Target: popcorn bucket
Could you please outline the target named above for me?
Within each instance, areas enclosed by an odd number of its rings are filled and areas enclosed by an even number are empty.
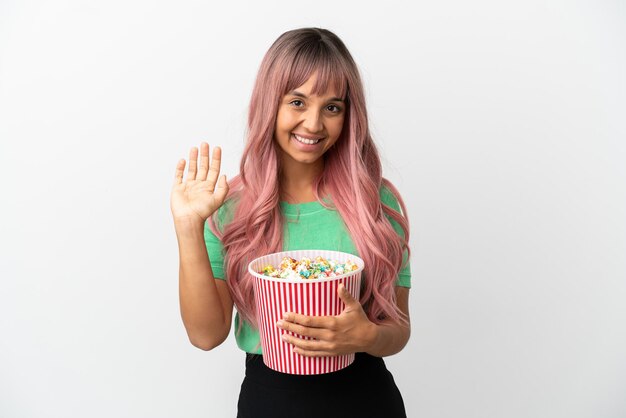
[[[295,337],[308,340],[313,338],[299,335],[277,328],[276,323],[287,311],[310,316],[328,316],[339,315],[346,306],[337,294],[338,285],[342,282],[351,295],[358,300],[360,296],[361,274],[365,264],[362,259],[352,254],[337,251],[319,250],[296,250],[270,254],[256,259],[249,263],[248,268],[249,273],[254,276],[254,289],[260,337],[264,363],[273,370],[284,373],[302,375],[311,375],[329,373],[345,368],[354,361],[354,354],[325,357],[306,357],[292,351],[293,346],[281,339],[282,334],[287,332]],[[299,260],[305,256],[313,260],[319,256],[342,264],[349,260],[356,264],[358,269],[330,278],[307,279],[299,278],[274,278],[258,273],[268,264],[278,267],[285,256]]]

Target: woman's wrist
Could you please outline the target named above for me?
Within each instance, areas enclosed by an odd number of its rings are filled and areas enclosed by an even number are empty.
[[[366,353],[373,356],[382,357],[389,356],[397,353],[402,350],[408,341],[410,334],[410,328],[394,322],[384,322],[380,324],[374,324],[372,337],[371,338],[371,343]]]
[[[375,351],[380,344],[380,340],[381,336],[380,331],[380,326],[372,322],[370,322],[367,329],[365,340],[367,343],[365,349],[361,351],[371,354],[370,352]]]
[[[176,218],[174,220],[175,230],[180,231],[204,229],[204,225],[206,221],[201,218],[197,216],[191,217],[193,216],[186,216],[182,217]]]

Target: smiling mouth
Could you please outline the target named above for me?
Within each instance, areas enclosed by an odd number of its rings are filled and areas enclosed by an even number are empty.
[[[312,145],[316,144],[322,140],[322,138],[318,139],[308,139],[295,134],[292,134],[292,136],[299,142],[308,145]]]

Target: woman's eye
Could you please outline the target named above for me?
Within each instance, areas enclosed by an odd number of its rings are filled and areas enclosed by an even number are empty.
[[[301,106],[297,105],[302,103],[303,102],[299,100],[295,100],[289,103],[296,105],[294,106],[299,107]]]
[[[333,105],[329,105],[327,109],[334,113],[339,113],[341,110],[342,109],[338,106]]]

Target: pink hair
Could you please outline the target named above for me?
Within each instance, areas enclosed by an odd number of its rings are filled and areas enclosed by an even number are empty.
[[[216,226],[216,214],[210,219],[209,226],[222,241],[225,253],[224,271],[233,300],[242,318],[254,327],[257,327],[252,278],[247,271],[247,264],[257,257],[282,250],[283,220],[279,205],[281,164],[276,143],[273,138],[278,108],[284,94],[305,83],[313,73],[317,72],[317,82],[313,89],[312,94],[325,94],[331,85],[345,98],[346,110],[341,136],[335,144],[325,155],[325,169],[313,184],[314,195],[322,205],[329,207],[320,197],[330,193],[333,207],[338,210],[366,267],[364,274],[366,278],[360,300],[370,320],[377,323],[387,318],[406,323],[406,318],[396,305],[395,282],[403,263],[403,255],[406,250],[407,263],[410,256],[408,244],[409,228],[407,218],[380,201],[379,190],[384,185],[399,202],[402,213],[406,215],[406,207],[396,188],[382,176],[382,168],[378,152],[369,131],[363,87],[356,64],[342,41],[330,31],[317,28],[304,28],[286,32],[277,39],[263,58],[251,97],[248,121],[248,139],[240,164],[240,174],[229,181],[230,191],[227,199],[237,199],[233,221],[224,227],[223,234]],[[402,236],[397,234],[385,214],[399,224],[403,232]]]

